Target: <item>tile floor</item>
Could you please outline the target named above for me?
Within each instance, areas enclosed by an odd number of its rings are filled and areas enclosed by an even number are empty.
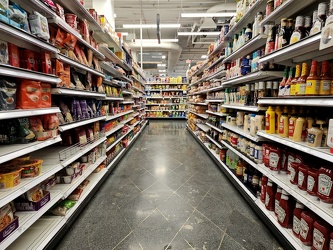
[[[57,249],[108,249],[131,250],[183,250],[200,249],[207,250],[224,249],[229,250],[252,249],[257,250],[280,249],[279,244],[271,233],[257,217],[245,201],[206,153],[186,129],[186,123],[182,121],[151,121],[145,130],[97,193],[59,244]]]

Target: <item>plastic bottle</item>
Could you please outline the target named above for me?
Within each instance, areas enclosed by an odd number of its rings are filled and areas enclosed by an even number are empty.
[[[312,168],[308,170],[307,185],[307,193],[312,200],[317,201],[318,199],[317,195],[318,189],[318,176],[319,172],[318,169]]]
[[[314,147],[320,147],[321,145],[322,140],[323,132],[324,131],[320,130],[319,125],[315,124],[313,124],[311,129],[308,130],[307,146],[308,145]]]
[[[307,193],[307,185],[308,173],[309,167],[304,164],[300,164],[298,170],[298,184],[299,192],[305,194]]]
[[[284,138],[288,137],[289,127],[288,109],[289,108],[285,106],[282,114],[280,118],[279,127],[279,135]]]
[[[290,96],[295,96],[296,94],[296,85],[300,76],[301,76],[301,65],[299,64],[296,65],[295,76],[291,82],[290,91]]]
[[[274,186],[272,181],[269,179],[268,179],[266,188],[265,203],[266,209],[270,211],[274,211],[275,199],[274,201],[276,190]]]
[[[306,80],[308,76],[308,65],[307,63],[303,63],[302,66],[302,71],[301,75],[298,80],[296,84],[296,88],[295,95],[298,96],[304,96],[306,92]]]
[[[247,114],[244,115],[243,130],[246,134],[248,130],[248,121],[249,115]]]
[[[290,90],[292,83],[293,78],[294,80],[295,74],[295,68],[293,67],[291,67],[289,72],[289,76],[285,84],[285,87],[284,96],[290,96]]]
[[[293,226],[292,230],[294,234],[298,239],[299,237],[300,232],[301,214],[304,210],[304,206],[301,202],[297,201],[293,214]]]
[[[281,106],[277,106],[275,109],[275,131],[278,135],[279,131],[279,122],[282,115],[282,111],[280,107]]]
[[[278,96],[284,96],[286,84],[288,77],[288,68],[287,66],[284,70],[284,75],[282,80],[279,85],[279,91]]]
[[[271,105],[269,107],[266,112],[265,119],[266,123],[265,128],[266,133],[271,134],[275,134],[275,112]]]
[[[307,247],[306,249],[311,249],[312,244],[313,240],[313,225],[316,219],[316,215],[312,212],[308,211],[303,211],[301,214],[301,221],[300,226],[301,224],[300,231],[300,237],[299,237],[303,245]]]
[[[332,168],[328,167],[322,167],[319,169],[318,180],[318,192],[317,194],[320,199],[320,202],[323,206],[331,208],[333,203],[333,189],[331,183],[332,185],[333,179],[333,173]]]
[[[313,237],[313,249],[318,250],[330,249],[329,248],[329,244],[331,227],[328,223],[322,220],[318,219],[319,220],[316,220],[314,224]]]
[[[257,131],[256,130],[255,116],[251,116],[250,121],[250,135],[252,136],[256,136]]]
[[[324,124],[325,126],[326,122],[322,120],[317,120],[316,124],[317,123],[320,127],[320,130],[324,131],[323,132],[323,134],[321,144],[320,146],[323,147],[327,147],[327,139],[328,131],[327,127],[323,126]]]
[[[278,216],[279,212],[279,204],[281,197],[282,192],[282,188],[278,186],[277,189],[275,196],[275,206],[274,210],[275,216]]]
[[[260,199],[264,204],[265,202],[266,191],[267,185],[268,177],[264,176],[262,177],[261,188]]]
[[[329,65],[328,61],[323,61],[322,64],[320,80],[319,89],[319,95],[330,95],[331,91],[331,84],[332,80],[329,71]]]
[[[297,118],[295,125],[295,127],[293,135],[293,140],[297,142],[301,142],[302,140],[303,127],[305,127],[305,125],[306,119],[303,117],[301,116]]]
[[[318,61],[312,61],[312,63],[310,73],[306,81],[306,93],[304,93],[308,96],[318,95],[319,93],[320,78],[317,74]]]
[[[288,193],[284,190],[282,190],[282,194],[279,202],[278,221],[281,226],[285,228],[292,228],[293,210],[293,205]]]

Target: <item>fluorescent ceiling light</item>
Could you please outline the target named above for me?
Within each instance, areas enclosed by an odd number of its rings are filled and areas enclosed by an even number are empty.
[[[127,32],[122,32],[120,33],[124,36],[128,36],[129,33]]]
[[[135,43],[141,43],[142,40],[142,43],[156,43],[157,45],[158,41],[157,39],[135,39]],[[161,43],[166,42],[177,42],[180,40],[176,39],[161,39],[161,41],[160,39]]]
[[[202,54],[201,59],[207,59],[209,57],[207,55],[203,55]]]
[[[164,55],[163,54],[162,59],[166,59],[166,56]]]
[[[167,71],[165,70],[159,70],[160,73],[165,73]]]
[[[234,12],[221,12],[219,13],[181,13],[181,17],[232,17],[236,15],[236,13]]]
[[[115,19],[117,16],[115,12],[114,17]]]
[[[166,64],[157,64],[158,67],[166,67]]]
[[[153,28],[157,28],[157,24],[141,24],[143,25],[137,24],[123,24],[123,28],[136,29],[138,29],[142,27],[143,28],[148,28],[146,29]],[[160,24],[160,28],[180,28],[181,24]]]
[[[178,32],[178,36],[185,36],[200,35],[205,35],[210,36],[208,35],[215,36],[216,36],[220,34],[220,32]]]

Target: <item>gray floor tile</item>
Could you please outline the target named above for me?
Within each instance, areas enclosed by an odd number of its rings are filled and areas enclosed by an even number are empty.
[[[161,182],[159,181],[157,181],[157,182],[142,192],[146,197],[147,198],[157,207],[159,206],[173,194],[173,191]]]
[[[148,172],[146,172],[146,173],[133,180],[132,180],[135,185],[142,191],[154,184],[157,180],[157,179]]]
[[[192,184],[185,182],[176,192],[179,196],[183,197],[187,203],[194,207],[197,207],[202,201],[207,192],[206,192],[203,190]]]
[[[144,250],[140,244],[138,240],[132,231],[122,242],[121,242],[113,249],[118,250]]]
[[[123,186],[116,189],[111,190],[110,194],[111,194],[113,199],[117,204],[120,208],[121,207],[125,205],[129,202],[136,196],[140,193],[140,190],[132,183],[128,183]]]
[[[174,191],[175,191],[181,186],[185,183],[185,179],[180,176],[177,174],[173,172],[167,175],[163,178],[160,179],[160,183],[161,182],[167,186]]]
[[[245,248],[239,244],[239,243],[229,236],[230,235],[225,234],[220,247],[219,250],[245,250]]]

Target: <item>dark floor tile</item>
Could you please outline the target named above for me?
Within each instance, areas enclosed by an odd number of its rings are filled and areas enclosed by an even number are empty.
[[[139,242],[144,250],[163,250],[169,244],[176,234],[178,230],[172,226],[162,214],[156,209],[147,219],[136,228],[134,232]]]
[[[135,185],[142,191],[144,190],[155,183],[158,180],[148,172],[146,172],[146,173],[133,180],[132,180]]]
[[[220,250],[245,250],[245,248],[243,247],[237,242],[232,238],[229,235],[225,234],[221,245],[219,249]]]
[[[157,182],[148,188],[143,191],[142,194],[143,194],[157,207],[161,205],[167,199],[173,194],[173,191],[165,185],[159,181],[157,181]]]
[[[177,174],[173,172],[167,175],[163,178],[160,179],[160,183],[161,182],[167,186],[174,191],[175,191],[181,186],[185,183],[185,179],[180,176]]]
[[[143,250],[143,249],[138,240],[135,236],[133,232],[132,232],[121,242],[113,249],[118,250]]]
[[[232,207],[229,203],[224,201],[221,199],[216,199],[216,198],[209,195],[205,196],[205,197],[197,208],[197,210],[207,217],[209,219],[222,230],[225,230],[229,224],[231,214],[233,213]]]
[[[228,225],[226,233],[236,241],[240,244],[247,249],[264,250],[268,249],[272,249],[273,245],[273,238],[268,230],[262,223],[258,218],[257,224],[238,212],[234,211],[230,217],[230,224]],[[255,232],[252,230],[255,229]]]
[[[186,200],[191,206],[196,207],[201,203],[206,193],[205,191],[192,184],[185,182],[176,192],[176,194],[180,196]]]
[[[141,193],[132,200],[126,205],[121,208],[121,211],[128,223],[131,228],[134,229],[151,214],[153,213],[155,209],[155,205],[149,201],[149,200],[146,195],[145,195]]]
[[[212,223],[199,213],[195,211],[189,219],[184,225],[175,238],[171,243],[172,249],[188,249],[184,242],[186,243],[194,249],[218,249],[224,232],[220,230]]]
[[[197,173],[197,170],[191,167],[184,165],[180,165],[179,167],[174,170],[174,172],[183,178],[187,181],[188,180]]]
[[[114,188],[116,189],[111,190],[110,194],[111,194],[113,199],[117,204],[120,208],[121,207],[125,205],[129,202],[136,196],[140,193],[140,190],[132,183],[127,183],[127,184],[119,188]]]
[[[167,218],[169,222],[177,228],[180,229],[181,227],[189,217],[190,217],[194,210],[194,208],[187,203],[185,199],[175,194],[171,196],[158,208],[161,213]]]

